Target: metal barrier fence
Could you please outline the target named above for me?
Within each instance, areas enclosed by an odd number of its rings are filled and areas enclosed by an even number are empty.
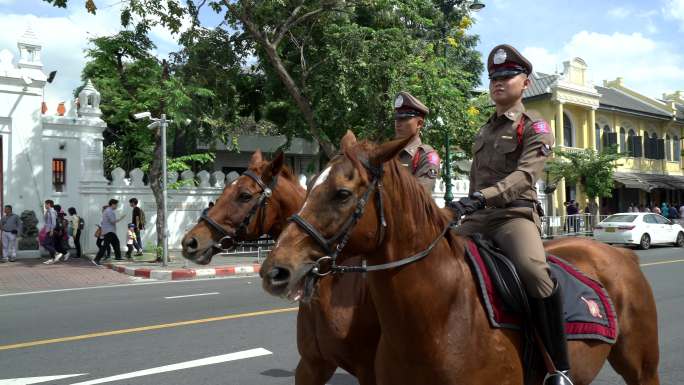
[[[577,215],[555,216],[545,216],[541,218],[542,236],[544,238],[549,238],[561,236],[592,236],[594,226],[607,217],[609,215],[575,214]]]
[[[221,255],[228,256],[247,257],[252,257],[256,256],[258,264],[259,262],[260,264],[271,249],[275,243],[272,239],[264,239],[251,242],[249,242],[244,245],[242,245],[229,252],[218,253]]]

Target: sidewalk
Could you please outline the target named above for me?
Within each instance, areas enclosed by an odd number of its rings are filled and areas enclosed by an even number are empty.
[[[200,265],[189,261],[181,256],[171,256],[169,262],[166,266],[154,261],[154,256],[146,252],[144,256],[134,257],[134,261],[118,261],[111,259],[103,262],[103,266],[123,274],[139,277],[160,280],[182,280],[258,274],[261,265],[255,256],[237,256],[215,255],[209,265]]]

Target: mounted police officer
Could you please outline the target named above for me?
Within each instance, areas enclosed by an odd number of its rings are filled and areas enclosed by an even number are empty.
[[[415,138],[398,154],[400,163],[409,169],[412,174],[417,177],[419,182],[426,190],[431,195],[434,188],[435,182],[439,175],[440,159],[438,154],[431,146],[422,143],[420,136],[420,131],[424,125],[425,116],[429,113],[429,109],[419,100],[408,92],[401,91],[396,97],[394,102],[395,112],[395,139],[411,136]]]
[[[525,111],[522,101],[523,92],[530,84],[529,76],[533,65],[511,46],[503,44],[494,48],[489,55],[487,65],[490,81],[489,87],[490,95],[496,106],[496,111],[479,131],[474,141],[469,196],[449,205],[459,216],[466,216],[457,231],[465,236],[480,232],[492,238],[514,263],[529,296],[537,329],[557,371],[547,374],[544,385],[571,385],[562,304],[561,289],[551,277],[540,235],[540,214],[543,215],[537,200],[536,182],[540,177],[554,141],[549,125],[535,113]]]

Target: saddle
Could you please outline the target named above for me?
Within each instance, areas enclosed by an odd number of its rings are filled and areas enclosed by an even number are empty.
[[[476,280],[491,327],[519,330],[523,333],[522,359],[526,384],[531,383],[534,363],[538,362],[533,335],[531,328],[533,324],[531,308],[524,286],[512,261],[491,241],[479,234],[475,234],[467,240],[466,255]],[[617,320],[614,307],[606,291],[600,283],[588,277],[568,262],[551,255],[547,255],[547,261],[551,269],[551,276],[562,287],[566,338],[570,340],[577,339],[592,339],[611,344],[615,343],[617,336]]]

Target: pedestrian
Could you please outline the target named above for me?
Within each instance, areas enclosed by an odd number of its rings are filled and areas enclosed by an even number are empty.
[[[70,207],[68,210],[70,217],[70,230],[71,234],[76,250],[76,254],[75,258],[82,258],[82,250],[81,246],[80,241],[81,234],[85,224],[83,219],[78,215],[76,210],[74,207]]]
[[[214,202],[212,201],[210,201],[207,208],[206,206],[205,210],[204,208],[201,214],[202,217],[206,217],[207,214],[210,209],[214,207]]]
[[[134,223],[130,223],[128,224],[126,245],[127,245],[126,259],[131,260],[132,258],[132,253],[137,244],[136,237],[136,233],[137,233],[135,224]]]
[[[116,260],[122,260],[120,245],[120,241],[116,233],[116,224],[125,218],[123,217],[117,220],[115,211],[118,205],[118,200],[114,199],[110,199],[109,203],[103,212],[102,218],[101,229],[104,240],[103,248],[99,250],[93,262],[98,266],[104,254],[102,249],[106,249],[110,246],[113,248]]]
[[[417,178],[419,182],[431,196],[435,186],[435,182],[439,175],[440,161],[439,155],[432,147],[427,144],[422,143],[421,136],[421,130],[424,126],[425,117],[429,113],[429,109],[417,98],[405,91],[401,91],[396,97],[394,103],[394,121],[395,139],[410,137],[414,138],[398,155],[399,161],[402,165],[408,168],[409,172]]]
[[[143,249],[141,233],[145,228],[145,214],[143,210],[138,206],[138,201],[136,197],[129,199],[129,204],[132,209],[132,219],[131,223],[135,224],[135,235],[136,241],[133,245],[137,251],[136,256],[140,256],[143,255]]]
[[[661,205],[661,215],[666,218],[670,217],[669,216],[669,208],[667,203],[666,202],[662,202]]]
[[[101,249],[105,258],[106,259],[112,258],[111,257],[111,247],[104,248],[104,237],[102,233],[102,229],[100,225],[96,223],[96,230],[94,235],[96,239],[96,245],[98,249],[98,253],[99,253]],[[94,264],[94,260],[93,258],[93,262]]]
[[[4,214],[0,222],[0,228],[2,232],[2,258],[0,258],[0,262],[4,263],[7,262],[16,262],[17,235],[21,232],[22,224],[18,216],[12,212],[12,205],[4,205]]]
[[[492,238],[516,266],[530,299],[533,323],[557,371],[547,374],[545,385],[572,384],[568,373],[570,369],[564,327],[564,317],[561,288],[551,276],[540,234],[540,210],[535,185],[544,171],[544,165],[551,154],[554,138],[548,123],[535,113],[526,111],[522,103],[523,92],[531,85],[532,64],[510,45],[499,45],[490,52],[487,63],[490,96],[497,109],[481,128],[474,139],[469,196],[448,204],[458,218],[465,216],[456,232],[462,235],[485,234]]]
[[[60,257],[56,255],[52,263],[60,262],[59,261],[61,257],[65,262],[70,258],[68,243],[68,235],[69,223],[64,212],[59,204],[55,204],[54,208],[57,215],[56,225],[53,231],[53,237],[55,250],[62,256]]]
[[[44,215],[44,224],[43,228],[39,234],[39,239],[42,239],[41,245],[48,251],[49,259],[43,263],[47,264],[51,264],[63,256],[62,254],[57,252],[54,241],[54,230],[57,224],[57,214],[54,209],[54,201],[47,199],[44,203],[45,212]]]
[[[656,203],[655,205],[654,203],[652,212],[657,214],[661,214],[661,210]]]
[[[679,215],[680,219],[684,219],[684,203],[683,201],[680,205],[679,210]]]

